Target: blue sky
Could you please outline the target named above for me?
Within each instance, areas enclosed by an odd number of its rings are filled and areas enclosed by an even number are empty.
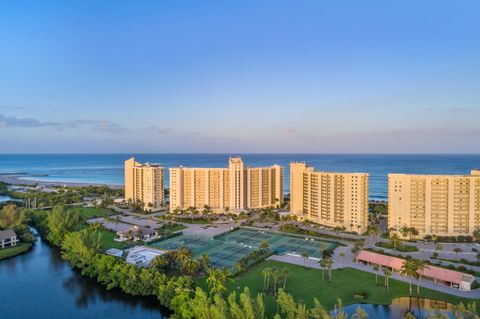
[[[235,152],[384,153],[480,153],[480,1],[279,1],[55,1],[0,1],[0,153],[33,152]]]

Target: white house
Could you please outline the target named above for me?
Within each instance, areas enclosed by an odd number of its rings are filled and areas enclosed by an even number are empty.
[[[19,241],[15,232],[11,229],[7,229],[7,230],[0,231],[0,248],[4,249],[3,248],[15,246],[17,245]]]

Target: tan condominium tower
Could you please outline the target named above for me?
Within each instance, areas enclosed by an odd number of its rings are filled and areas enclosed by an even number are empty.
[[[125,161],[125,200],[137,203],[143,203],[143,209],[151,211],[159,210],[162,206],[164,201],[164,168],[156,164],[139,164],[133,157]]]
[[[292,213],[303,219],[331,227],[345,227],[346,230],[359,233],[363,233],[367,230],[368,224],[368,173],[340,173],[315,171],[313,167],[309,166],[303,162],[292,162],[290,165],[290,208]]]
[[[254,209],[280,206],[283,202],[283,180],[284,168],[278,165],[266,167],[250,167],[244,166],[242,159],[238,157],[229,158],[228,168],[188,168],[182,166],[170,169],[170,211],[194,208],[201,210],[207,207],[215,211],[239,211],[243,209]]]
[[[480,228],[480,170],[472,170],[470,175],[428,175],[388,174],[388,226],[398,230],[403,227],[414,227],[421,236],[427,235],[450,236],[471,235],[475,229]]]

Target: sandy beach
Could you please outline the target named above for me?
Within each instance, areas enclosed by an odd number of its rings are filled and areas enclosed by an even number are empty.
[[[117,189],[119,188],[123,188],[123,185],[111,184],[90,183],[72,182],[52,181],[48,181],[34,180],[34,178],[28,175],[4,175],[0,174],[0,182],[2,182],[13,185],[28,185],[51,186],[71,186],[75,187],[94,186],[106,186]],[[30,179],[24,179],[20,177],[27,177]]]

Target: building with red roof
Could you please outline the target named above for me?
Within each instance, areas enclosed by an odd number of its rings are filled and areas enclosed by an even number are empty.
[[[421,278],[430,280],[436,283],[442,284],[463,290],[471,290],[471,286],[476,279],[471,275],[456,271],[430,265],[426,265],[423,270],[417,271]],[[361,262],[370,265],[377,265],[381,267],[385,267],[395,272],[400,272],[406,260],[399,258],[380,254],[369,251],[362,250],[356,258],[356,262]]]

